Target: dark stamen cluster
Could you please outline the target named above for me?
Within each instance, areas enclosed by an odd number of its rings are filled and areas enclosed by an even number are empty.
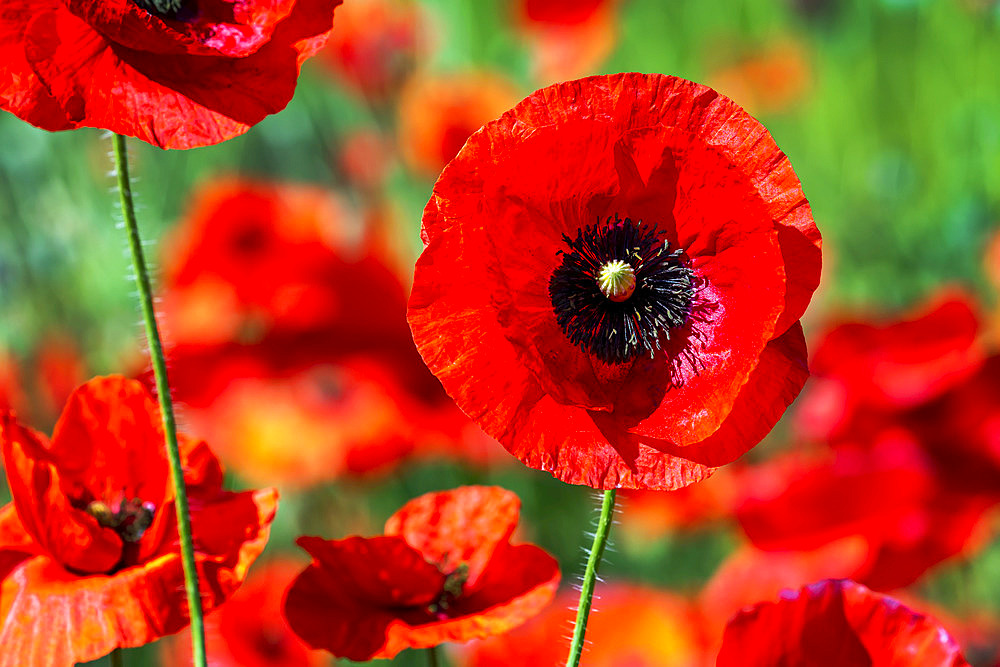
[[[564,261],[553,272],[549,282],[549,293],[558,324],[572,343],[606,363],[620,363],[630,360],[645,350],[652,356],[660,347],[660,335],[669,338],[670,330],[682,326],[687,320],[694,294],[692,274],[682,258],[682,249],[670,251],[670,245],[654,227],[632,222],[630,218],[621,219],[617,216],[579,230],[576,239],[563,236],[569,250],[560,252]],[[635,292],[626,301],[616,302],[604,296],[598,285],[598,277],[603,266],[614,259],[628,262],[634,271],[636,283]]]
[[[184,0],[133,0],[134,3],[149,13],[156,15],[162,18],[173,19],[177,18],[184,4]]]
[[[151,526],[155,512],[155,506],[149,502],[144,502],[138,498],[134,498],[127,500],[123,499],[112,506],[100,500],[89,502],[85,511],[95,518],[100,525],[111,528],[117,532],[124,542],[129,543],[139,542],[146,530]]]

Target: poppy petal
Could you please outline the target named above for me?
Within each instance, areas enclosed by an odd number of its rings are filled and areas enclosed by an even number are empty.
[[[428,562],[437,564],[439,569],[447,572],[463,563],[469,568],[465,586],[470,590],[474,590],[498,548],[508,542],[518,522],[520,502],[515,494],[499,487],[469,486],[443,492],[426,494],[408,502],[388,519],[385,526],[385,535],[399,535],[412,547],[419,551]]]
[[[892,598],[874,593],[861,585],[847,580],[825,580],[796,591],[785,591],[777,602],[765,602],[739,612],[728,624],[717,663],[721,667],[761,667],[779,664],[807,664],[820,666],[867,665],[878,667],[894,665],[925,665],[929,667],[968,667],[959,648],[943,627],[930,617],[910,609]]]

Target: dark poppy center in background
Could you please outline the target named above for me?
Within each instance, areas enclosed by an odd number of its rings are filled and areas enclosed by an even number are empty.
[[[563,236],[569,250],[561,251],[562,263],[552,273],[549,284],[549,293],[558,324],[572,343],[607,363],[623,363],[645,351],[651,356],[661,347],[660,338],[663,334],[669,339],[669,331],[684,325],[688,317],[694,292],[691,271],[683,260],[681,249],[671,251],[669,243],[655,227],[616,216],[578,231],[576,240]],[[604,265],[617,260],[627,262],[635,273],[635,292],[624,301],[616,302],[606,296],[599,287],[598,278]]]

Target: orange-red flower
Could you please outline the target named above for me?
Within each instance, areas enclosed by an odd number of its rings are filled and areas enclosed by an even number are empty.
[[[402,156],[411,169],[434,178],[459,151],[473,132],[511,106],[518,98],[512,83],[495,73],[475,72],[442,76],[418,76],[409,81],[402,91],[399,104],[398,139]]]
[[[323,653],[309,649],[288,627],[281,612],[283,599],[287,588],[301,569],[301,564],[292,560],[280,559],[258,564],[248,579],[226,603],[205,618],[206,651],[209,663],[214,667],[321,667],[329,662]],[[164,646],[163,663],[172,666],[191,664],[190,636],[186,630]]]
[[[333,10],[342,0],[252,0],[235,4],[224,0],[5,0],[0,16],[0,107],[47,131],[96,126],[132,136],[165,148],[188,148],[216,143],[243,133],[267,115],[282,110],[292,96],[302,62],[322,47],[332,26]]]
[[[309,484],[350,472],[364,472],[387,466],[427,440],[444,441],[452,450],[465,441],[469,422],[448,399],[415,350],[405,320],[405,288],[395,260],[374,234],[362,233],[361,224],[338,199],[321,188],[231,179],[209,183],[195,196],[191,212],[164,246],[164,310],[174,398],[186,406],[185,417],[210,438],[223,460],[250,479],[293,485]]]
[[[673,667],[701,667],[709,663],[702,623],[694,604],[674,594],[630,584],[610,583],[599,587],[595,604],[587,625],[587,644],[582,662],[590,667],[638,667],[666,665]],[[569,652],[568,632],[573,623],[578,595],[570,590],[563,594],[542,614],[509,633],[470,644],[461,654],[459,664],[463,667],[505,667],[509,665],[563,665]]]
[[[806,380],[805,343],[798,322],[820,278],[820,238],[792,167],[763,127],[731,101],[705,87],[674,77],[631,73],[588,78],[543,88],[473,135],[438,180],[423,217],[424,251],[417,263],[408,316],[418,350],[461,409],[523,462],[568,482],[600,487],[673,489],[707,477],[713,468],[739,458],[769,431]]]
[[[31,664],[66,665],[95,659],[119,647],[139,646],[179,630],[189,623],[176,530],[176,517],[159,415],[152,398],[138,382],[114,376],[92,380],[72,393],[51,439],[22,425],[9,412],[0,419],[4,461],[13,502],[0,510],[0,643],[3,647],[0,665]],[[274,490],[236,493],[222,491],[222,470],[205,442],[181,438],[181,454],[189,497],[202,600],[206,610],[218,606],[237,588],[265,544],[276,507]]]
[[[575,78],[594,71],[612,52],[618,41],[617,0],[585,0],[579,1],[521,0],[511,3],[517,25],[530,50],[533,73],[537,80],[548,82]]]
[[[740,612],[728,623],[717,662],[718,667],[770,667],[774,665],[812,665],[823,667],[968,667],[958,645],[938,622],[926,615],[908,608],[892,598],[872,592],[860,584],[844,580],[824,580],[797,591],[785,591],[777,602],[764,602]]]
[[[865,447],[839,447],[833,461],[807,462],[780,460],[759,469],[744,479],[747,495],[735,514],[754,545],[769,551],[811,551],[852,538],[863,543],[865,558],[852,570],[840,573],[880,590],[889,590],[908,585],[924,574],[929,568],[965,550],[973,542],[989,503],[961,495],[941,485],[929,461],[915,444],[905,439],[895,440],[888,433],[881,441]]]
[[[327,650],[336,656],[357,660],[392,657],[405,648],[428,648],[444,642],[461,642],[505,632],[537,614],[552,599],[559,581],[559,567],[553,558],[533,544],[511,545],[510,540],[518,521],[520,500],[512,493],[496,487],[462,487],[454,490],[427,494],[408,502],[387,521],[384,535],[372,538],[351,537],[330,541],[315,537],[301,537],[297,542],[313,556],[313,563],[295,580],[286,597],[285,614],[291,628],[310,646]]]
[[[969,297],[954,291],[939,294],[910,313],[892,321],[877,323],[854,321],[839,324],[821,336],[810,367],[815,379],[800,403],[796,423],[803,435],[818,438],[839,437],[845,429],[854,429],[859,419],[867,419],[873,410],[883,412],[918,406],[974,373],[984,359],[984,351],[978,339],[980,326],[976,310]]]
[[[413,69],[416,58],[425,49],[422,43],[425,21],[419,5],[411,0],[353,0],[337,10],[337,25],[320,57],[348,84],[373,101],[382,102],[396,94]]]
[[[731,97],[753,113],[767,114],[785,111],[803,97],[811,82],[811,66],[804,46],[796,41],[785,38],[768,45],[757,52],[749,54],[717,69],[709,76],[709,83],[719,91]]]

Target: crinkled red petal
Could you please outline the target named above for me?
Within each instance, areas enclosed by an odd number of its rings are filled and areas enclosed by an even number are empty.
[[[6,0],[0,7],[0,93],[0,107],[11,112],[32,125],[51,131],[73,129],[77,124],[71,120],[35,74],[25,56],[24,34],[31,19],[37,13],[59,7],[59,0]]]
[[[929,667],[964,667],[968,665],[956,643],[942,626],[930,617],[910,609],[891,598],[874,593],[863,586],[847,580],[827,580],[813,584],[795,592],[786,591],[777,602],[764,602],[741,612],[729,622],[717,662],[718,667],[761,667],[782,664],[807,664],[819,667],[918,665]]]
[[[164,148],[189,148],[217,143],[243,133],[266,116],[281,110],[292,97],[301,61],[321,45],[332,25],[333,9],[340,0],[299,0],[292,14],[278,24],[268,43],[245,58],[211,57],[184,54],[170,55],[151,53],[113,45],[94,28],[65,9],[55,9],[35,15],[25,33],[27,59],[37,76],[73,122],[133,136]]]
[[[408,502],[388,519],[385,528],[385,535],[397,535],[422,554],[425,559],[446,573],[463,564],[468,567],[465,591],[477,590],[480,578],[495,557],[495,552],[508,542],[518,522],[520,502],[515,494],[499,487],[468,486],[447,491],[426,494]]]

